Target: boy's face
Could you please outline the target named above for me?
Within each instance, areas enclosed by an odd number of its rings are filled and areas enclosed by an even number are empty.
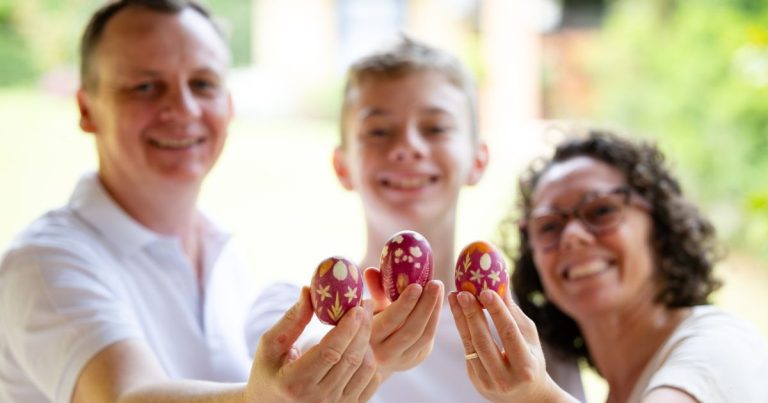
[[[449,82],[442,74],[434,72],[414,72],[401,77],[368,77],[349,93],[344,115],[345,146],[336,150],[334,157],[334,166],[343,187],[360,192],[369,223],[377,218],[401,222],[412,228],[453,217],[461,186],[475,184],[481,176],[487,162],[487,149],[474,138],[471,132],[469,101],[462,91]]]

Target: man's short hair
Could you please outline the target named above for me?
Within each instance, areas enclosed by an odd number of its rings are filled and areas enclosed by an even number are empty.
[[[94,52],[101,39],[104,30],[109,21],[120,11],[129,7],[141,7],[155,11],[172,14],[178,13],[187,8],[197,11],[209,21],[217,32],[224,38],[223,32],[213,19],[210,13],[205,7],[193,0],[114,0],[106,3],[93,14],[83,33],[80,45],[80,78],[81,86],[87,90],[95,90],[98,80],[92,65],[92,60]]]

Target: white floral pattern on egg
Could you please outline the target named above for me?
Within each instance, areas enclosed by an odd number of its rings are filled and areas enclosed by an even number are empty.
[[[342,257],[335,256],[323,260],[316,269],[310,285],[311,300],[315,314],[321,322],[331,325],[336,325],[347,311],[361,304],[362,299],[363,279],[357,266],[349,260]]]
[[[460,291],[468,291],[477,297],[482,290],[490,289],[503,296],[508,288],[509,278],[505,261],[502,255],[496,247],[486,241],[477,241],[469,244],[461,251],[458,257],[455,270],[455,281],[456,289]]]
[[[396,233],[388,240],[383,248],[380,263],[380,267],[382,278],[382,285],[387,296],[391,301],[397,300],[405,288],[410,284],[417,283],[424,287],[433,277],[433,259],[431,247],[424,236],[414,231],[407,230]]]

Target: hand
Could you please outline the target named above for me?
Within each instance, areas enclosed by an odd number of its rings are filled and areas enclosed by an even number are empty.
[[[535,324],[520,309],[513,301],[509,293],[505,293],[503,298],[493,291],[485,290],[480,293],[480,302],[469,292],[454,292],[449,295],[451,310],[464,346],[466,354],[477,353],[477,358],[467,360],[467,369],[470,379],[477,390],[487,399],[498,402],[570,402],[577,401],[558,387],[546,372],[545,361]],[[482,307],[487,309],[499,334],[503,350],[494,342]]]
[[[355,402],[369,400],[381,382],[376,375],[376,364],[369,345],[371,332],[372,308],[370,301],[364,302],[364,307],[355,307],[347,312],[337,326],[330,330],[322,340],[302,355],[294,344],[312,317],[312,311],[308,287],[303,287],[299,300],[274,327],[264,333],[257,349],[245,395],[245,402],[302,401]]]
[[[372,332],[370,343],[382,379],[386,379],[393,372],[406,370],[414,367],[427,358],[432,349],[443,303],[443,284],[436,280],[430,281],[423,290],[419,284],[410,284],[395,302],[389,302],[382,287],[380,271],[374,268],[369,268],[363,274],[375,305],[375,315],[373,319]]]

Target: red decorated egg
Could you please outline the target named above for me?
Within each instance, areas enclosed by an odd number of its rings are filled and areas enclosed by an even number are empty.
[[[466,246],[460,253],[457,260],[455,271],[455,283],[457,291],[467,291],[477,296],[485,289],[490,289],[502,295],[506,292],[508,285],[508,274],[505,261],[502,255],[494,245],[484,241],[475,241]]]
[[[310,287],[312,304],[315,314],[321,322],[331,325],[336,325],[347,311],[361,304],[362,299],[363,283],[362,277],[358,268],[354,263],[342,257],[335,256],[323,260],[318,266],[312,279]]]
[[[380,265],[382,283],[385,293],[391,301],[395,301],[409,284],[416,283],[424,287],[432,279],[433,271],[433,258],[431,248],[426,238],[417,232],[407,230],[396,233],[386,242],[381,252]]]

